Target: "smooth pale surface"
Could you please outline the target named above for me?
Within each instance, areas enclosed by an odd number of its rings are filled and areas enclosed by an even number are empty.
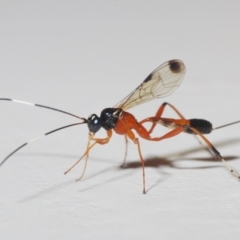
[[[8,97],[55,107],[85,117],[94,112],[98,114],[103,108],[113,106],[135,88],[153,70],[165,61],[176,58],[183,60],[187,68],[187,73],[180,87],[168,98],[156,100],[131,110],[139,120],[154,114],[163,101],[171,102],[188,118],[205,118],[217,126],[240,119],[239,105],[240,97],[240,43],[240,1],[59,1],[1,1],[0,14],[1,31],[0,76],[0,97]],[[83,166],[83,162],[66,176],[62,173],[74,163],[85,150],[88,135],[87,126],[79,126],[56,133],[30,145],[9,159],[0,170],[0,239],[7,239],[190,239],[238,239],[240,232],[240,184],[220,163],[215,161],[207,151],[203,150],[197,141],[190,135],[182,134],[172,139],[155,143],[141,140],[142,152],[146,162],[146,177],[147,195],[142,195],[142,172],[136,146],[130,142],[126,169],[119,168],[124,156],[124,137],[115,135],[108,145],[96,147],[92,150],[84,179],[76,184],[75,179],[80,176]],[[0,160],[24,142],[53,129],[79,121],[69,116],[43,109],[2,101],[0,105],[1,114],[0,125]],[[237,157],[228,163],[240,173],[240,124],[211,133],[208,138],[225,157]],[[162,126],[153,134],[160,135],[167,131]],[[176,117],[170,110],[164,116]],[[103,130],[98,136],[106,136]]]

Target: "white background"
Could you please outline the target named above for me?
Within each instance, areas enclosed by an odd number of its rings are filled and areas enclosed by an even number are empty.
[[[172,102],[187,118],[205,118],[217,126],[240,119],[239,103],[240,77],[240,4],[239,0],[225,1],[97,1],[2,1],[0,3],[0,97],[8,97],[55,107],[87,118],[92,113],[99,114],[103,108],[113,106],[137,86],[154,69],[165,61],[176,58],[185,61],[187,73],[180,87],[168,98],[156,100],[131,110],[138,120],[154,115],[162,101]],[[115,134],[108,145],[95,147],[91,152],[86,174],[81,182],[74,182],[83,169],[83,162],[67,175],[62,174],[84,153],[88,136],[88,128],[84,125],[67,129],[44,138],[26,147],[10,158],[0,169],[0,239],[200,239],[237,239],[240,233],[240,183],[195,140],[192,136],[185,134],[160,142],[153,143],[141,139],[142,152],[146,162],[146,175],[147,195],[142,195],[142,173],[136,146],[130,142],[126,169],[120,168],[124,155],[124,137]],[[47,110],[9,102],[0,101],[0,159],[4,159],[13,150],[28,140],[58,127],[77,122],[78,120],[63,114]],[[240,172],[240,124],[213,132],[208,137],[236,171]],[[167,131],[162,126],[153,134],[160,135]],[[165,117],[177,117],[170,111],[166,111]],[[106,134],[102,131],[97,135],[101,137]]]

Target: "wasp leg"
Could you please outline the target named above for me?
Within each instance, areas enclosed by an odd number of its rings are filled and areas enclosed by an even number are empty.
[[[89,138],[86,150],[82,156],[63,174],[67,174],[70,171],[85,157],[86,157],[85,163],[83,171],[81,175],[76,181],[77,181],[81,180],[84,175],[87,166],[87,162],[89,155],[90,150],[97,144],[101,144],[102,145],[107,144],[110,140],[112,136],[112,130],[108,130],[107,133],[107,137],[105,138],[94,138],[94,135],[90,133],[89,136]],[[91,144],[90,143],[91,141],[95,141]]]
[[[179,134],[184,131],[184,128],[181,126],[177,127],[164,135],[160,137],[151,137],[147,130],[140,124],[138,124],[138,128],[136,125],[135,129],[140,136],[147,140],[154,141],[159,141],[164,140],[164,139],[173,137]],[[139,139],[135,137],[135,135],[132,131],[128,131],[126,135],[136,144],[137,144],[139,156],[140,156],[140,160],[142,165],[143,185],[143,194],[146,194],[145,179],[145,171],[144,160],[142,156],[140,144]]]
[[[227,163],[225,160],[218,151],[206,137],[196,129],[189,126],[184,126],[185,129],[190,129],[194,132],[206,143],[208,147],[211,151],[216,157],[216,158],[222,162],[225,166],[233,175],[239,179],[240,179],[240,178],[239,174],[234,171]]]
[[[155,118],[158,119],[160,119],[164,111],[166,106],[168,105],[169,107],[173,109],[180,118],[185,120],[185,119],[181,113],[171,104],[166,102],[164,102],[159,108],[156,114],[155,113]],[[157,122],[152,122],[152,125],[150,129],[148,130],[149,134],[151,134],[157,124]],[[149,118],[147,118],[139,122],[141,124],[147,121],[148,121]]]

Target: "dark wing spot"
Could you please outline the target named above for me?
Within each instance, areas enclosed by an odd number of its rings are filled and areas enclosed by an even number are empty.
[[[175,60],[171,60],[170,62],[169,60],[169,66],[170,70],[174,73],[178,73],[182,71],[183,70],[182,63]]]
[[[144,83],[147,82],[152,79],[153,74],[152,73],[150,74],[149,75],[144,81]]]

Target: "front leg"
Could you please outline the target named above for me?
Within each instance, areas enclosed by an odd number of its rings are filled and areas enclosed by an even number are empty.
[[[94,138],[94,134],[90,132],[89,135],[89,141],[95,141],[95,142],[94,146],[96,143],[103,145],[109,142],[112,136],[112,130],[108,130],[106,131],[107,133],[107,137],[105,138]]]
[[[81,180],[85,172],[87,166],[87,162],[89,155],[90,150],[97,144],[101,144],[102,145],[107,144],[110,140],[112,136],[112,130],[108,130],[107,133],[107,137],[105,138],[94,138],[94,134],[93,133],[89,133],[89,138],[86,150],[82,156],[63,174],[67,174],[70,171],[86,156],[85,164],[84,167],[83,171],[81,175],[77,180],[77,181]],[[91,144],[90,143],[91,141],[95,141]]]

